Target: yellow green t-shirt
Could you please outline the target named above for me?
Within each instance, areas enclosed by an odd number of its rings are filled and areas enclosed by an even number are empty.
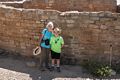
[[[61,53],[61,49],[63,44],[64,44],[64,41],[62,37],[60,36],[57,37],[53,36],[52,36],[50,40],[51,50],[57,53]]]

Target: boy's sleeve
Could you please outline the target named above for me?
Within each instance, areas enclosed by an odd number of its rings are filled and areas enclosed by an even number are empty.
[[[62,37],[61,38],[61,43],[63,46],[64,42],[64,41]]]
[[[51,36],[50,43],[51,45],[52,43],[52,38]]]

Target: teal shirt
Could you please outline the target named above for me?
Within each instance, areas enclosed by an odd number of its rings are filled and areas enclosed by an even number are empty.
[[[42,32],[43,36],[43,40],[49,39],[49,41],[52,35],[52,32],[50,32],[45,28]],[[50,48],[50,45],[45,45],[45,42],[43,42],[39,45],[44,48]]]

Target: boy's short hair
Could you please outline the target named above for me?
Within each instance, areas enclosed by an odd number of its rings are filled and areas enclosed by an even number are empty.
[[[53,29],[56,30],[58,34],[61,34],[61,29],[57,27]]]

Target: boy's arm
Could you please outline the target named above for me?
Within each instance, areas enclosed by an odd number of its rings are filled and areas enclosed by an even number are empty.
[[[63,49],[64,43],[64,41],[62,37],[61,40],[62,38],[61,43]]]
[[[64,44],[62,44],[62,49],[64,46]]]
[[[53,41],[51,36],[50,40],[50,44],[52,44],[52,40]]]

